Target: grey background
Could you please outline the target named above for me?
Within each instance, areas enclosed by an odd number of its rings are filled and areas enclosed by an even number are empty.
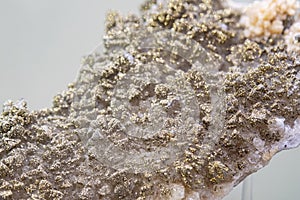
[[[101,43],[104,27],[105,14],[109,9],[118,10],[124,14],[129,12],[134,13],[138,13],[138,7],[143,0],[112,0],[108,1],[92,0],[0,0],[0,105],[7,99],[17,100],[23,98],[27,101],[30,109],[39,109],[51,106],[52,98],[54,95],[66,89],[67,84],[75,80],[80,64],[82,56],[87,54]],[[268,166],[253,175],[253,200],[281,200],[285,199],[292,200],[300,199],[300,148],[284,152],[275,156]],[[239,185],[225,200],[237,200],[241,199],[241,185]]]

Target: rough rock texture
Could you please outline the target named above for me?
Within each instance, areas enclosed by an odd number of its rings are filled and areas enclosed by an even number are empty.
[[[297,147],[300,142],[300,62],[296,52],[286,46],[284,33],[261,38],[247,38],[244,34],[244,27],[239,23],[242,13],[228,8],[223,1],[197,0],[148,0],[142,6],[142,17],[130,16],[122,17],[115,13],[109,13],[107,21],[107,31],[104,39],[105,53],[95,52],[84,59],[77,81],[69,85],[68,90],[54,97],[53,108],[37,111],[27,111],[25,101],[14,103],[8,100],[0,117],[0,199],[101,199],[105,200],[126,199],[154,199],[191,200],[220,199],[248,175],[258,170],[267,164],[274,154],[282,150]],[[296,46],[298,36],[293,38]],[[292,33],[297,34],[294,28]]]

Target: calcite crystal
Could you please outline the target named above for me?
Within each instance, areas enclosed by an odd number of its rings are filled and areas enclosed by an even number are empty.
[[[287,45],[287,50],[291,53],[296,52],[294,53],[299,53],[300,51],[300,37],[299,32],[300,34],[300,23],[298,22],[296,23],[294,23],[285,33],[285,41]]]
[[[66,91],[54,97],[52,108],[35,111],[29,111],[24,100],[14,103],[10,101],[6,102],[0,118],[0,199],[101,199],[106,200],[125,199],[149,200],[153,199],[188,200],[221,199],[250,174],[265,166],[276,153],[283,150],[297,147],[300,143],[300,64],[297,47],[299,40],[299,22],[293,10],[283,12],[284,8],[293,8],[289,1],[277,1],[288,4],[272,11],[275,17],[287,14],[288,18],[280,18],[282,31],[267,32],[266,36],[251,30],[261,29],[260,24],[252,23],[251,27],[242,23],[241,18],[249,16],[231,8],[224,1],[200,0],[148,0],[141,7],[141,18],[133,15],[123,17],[114,12],[108,14],[103,53],[95,52],[84,58],[78,78]],[[277,5],[275,0],[264,2]],[[270,19],[272,24],[278,19]]]
[[[243,24],[247,27],[244,32],[247,37],[262,36],[269,36],[273,34],[280,34],[292,24],[297,10],[299,7],[299,2],[296,0],[266,0],[264,1],[256,1],[250,6],[246,10],[246,14],[241,19]]]

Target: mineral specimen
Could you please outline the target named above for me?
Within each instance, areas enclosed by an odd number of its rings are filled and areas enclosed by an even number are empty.
[[[54,97],[52,108],[36,111],[29,111],[24,100],[14,103],[8,100],[0,117],[0,199],[101,199],[105,200],[126,199],[148,200],[152,199],[193,200],[220,199],[247,176],[265,166],[274,154],[282,150],[297,147],[300,143],[300,63],[298,55],[299,31],[299,23],[295,7],[292,0],[265,1],[263,4],[275,6],[269,19],[269,7],[263,7],[256,18],[245,24],[243,18],[256,17],[230,8],[224,1],[198,0],[148,0],[142,6],[142,14],[140,18],[133,15],[123,17],[116,13],[110,13],[107,18],[107,28],[104,40],[105,53],[94,52],[84,59],[77,81],[69,85],[68,90]]]

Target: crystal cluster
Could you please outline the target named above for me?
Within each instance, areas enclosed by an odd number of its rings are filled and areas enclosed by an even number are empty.
[[[300,51],[300,24],[299,22],[295,22],[286,32],[285,37],[285,41],[287,46],[287,50],[291,53],[296,52],[294,53],[299,53]]]
[[[293,16],[295,16],[296,12],[299,7],[299,2],[296,0],[267,0],[263,1],[256,1],[250,6],[246,10],[246,15],[242,17],[242,23],[247,27],[244,32],[247,37],[262,36],[269,36],[273,34],[281,34],[285,29],[289,28],[289,27],[293,20]]]
[[[295,49],[286,42],[286,33],[280,32],[251,36],[245,32],[250,27],[242,23],[241,18],[249,16],[230,8],[224,1],[196,0],[148,0],[141,7],[141,18],[133,15],[125,17],[113,12],[108,14],[104,42],[105,52],[95,52],[84,58],[78,78],[66,91],[54,97],[52,108],[36,111],[29,111],[24,100],[15,104],[8,100],[0,117],[0,199],[101,199],[106,200],[125,199],[150,200],[154,199],[187,200],[202,200],[221,199],[246,177],[266,165],[274,154],[282,150],[297,147],[300,143],[300,63]],[[299,23],[293,12],[282,12],[288,14],[289,23],[282,23],[283,29],[294,31],[289,38],[295,42],[298,29],[292,29]],[[282,9],[274,9],[275,14],[281,14]],[[251,24],[258,29],[260,24]]]

